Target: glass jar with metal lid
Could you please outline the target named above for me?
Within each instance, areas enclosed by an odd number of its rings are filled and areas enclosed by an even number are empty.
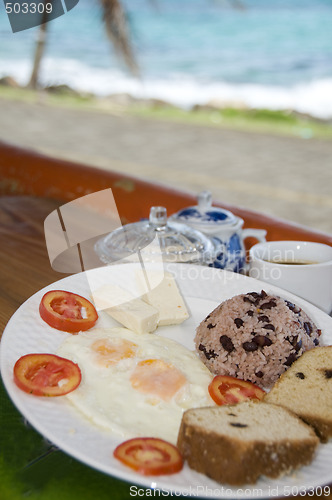
[[[109,264],[120,261],[127,262],[139,261],[143,257],[145,261],[156,262],[161,259],[165,262],[190,263],[208,265],[212,263],[215,257],[215,246],[209,237],[183,223],[168,220],[166,207],[155,206],[150,209],[149,220],[128,224],[115,230],[97,242],[95,248],[98,255],[103,262]]]

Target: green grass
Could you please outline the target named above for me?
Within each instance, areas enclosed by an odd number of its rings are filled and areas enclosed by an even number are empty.
[[[35,91],[24,88],[15,88],[3,86],[0,85],[0,98],[10,100],[24,102],[39,103],[47,105],[53,105],[67,107],[94,107],[96,99],[90,95],[82,96],[64,92],[54,93],[50,93],[43,91]]]
[[[324,139],[332,139],[332,125],[327,123],[320,122],[310,118],[299,117],[289,112],[283,111],[275,111],[266,109],[256,110],[240,110],[232,108],[227,108],[220,110],[203,110],[187,111],[169,107],[149,109],[137,106],[131,109],[131,113],[141,117],[162,119],[172,121],[201,125],[271,134],[275,134],[299,137],[305,139],[317,138]]]
[[[71,92],[50,93],[43,91],[35,92],[27,89],[15,88],[0,86],[0,98],[33,103],[39,103],[46,106],[52,106],[114,114],[118,116],[125,115],[135,116],[144,119],[153,119],[186,124],[239,130],[299,137],[305,139],[318,138],[327,140],[332,139],[332,123],[325,122],[287,111],[277,111],[266,109],[236,109],[232,108],[216,109],[210,109],[206,107],[188,111],[171,106],[142,103],[138,101],[126,106],[119,105],[106,98],[98,98],[92,95],[76,95]]]

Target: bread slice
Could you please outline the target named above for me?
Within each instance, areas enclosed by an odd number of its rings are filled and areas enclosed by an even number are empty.
[[[326,442],[332,435],[332,346],[321,346],[307,351],[293,363],[291,367],[285,372],[282,375],[271,390],[264,398],[264,402],[277,404],[289,409],[301,417],[304,421],[313,426],[322,442]]]
[[[207,407],[187,410],[183,416],[179,432],[177,444],[184,458],[192,469],[205,474],[219,483],[227,483],[231,485],[242,485],[248,483],[255,483],[261,474],[274,478],[293,469],[311,462],[319,440],[310,426],[301,421],[297,416],[281,407],[261,402],[246,401],[235,405],[227,405],[219,407]]]

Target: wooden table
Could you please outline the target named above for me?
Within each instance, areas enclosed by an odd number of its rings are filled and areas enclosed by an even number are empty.
[[[11,316],[26,299],[45,286],[66,276],[51,269],[44,239],[43,223],[46,216],[60,205],[80,195],[68,188],[67,194],[57,189],[46,190],[47,184],[43,176],[48,168],[48,174],[58,167],[67,176],[70,165],[65,162],[55,163],[53,159],[47,161],[39,155],[24,154],[9,147],[0,148],[0,187],[6,186],[0,201],[0,335]],[[85,466],[60,451],[56,451],[36,432],[26,424],[5,393],[4,388],[0,387],[0,500],[6,500],[51,500],[60,498],[64,500],[104,500],[129,499],[129,485]],[[111,174],[103,178],[103,183],[96,175],[97,170],[90,170],[91,177],[88,192],[112,186],[123,221],[132,221],[146,214],[147,207],[159,200],[172,212],[195,202],[191,195],[177,193],[155,185],[153,194],[148,184]],[[268,229],[268,239],[297,239],[319,241],[332,244],[332,237],[296,226],[251,212],[247,213],[235,207],[234,211],[243,217],[247,226]],[[25,169],[32,156],[33,168],[44,163],[45,171],[37,170],[46,188],[38,190]],[[12,184],[2,181],[15,178],[21,181],[26,176],[25,187],[15,191]],[[71,185],[68,177],[66,186]],[[332,499],[332,493],[327,497]]]

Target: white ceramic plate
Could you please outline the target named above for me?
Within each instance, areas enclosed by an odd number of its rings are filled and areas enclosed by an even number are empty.
[[[315,492],[320,496],[324,496],[324,489],[321,494],[319,487],[332,482],[332,442],[319,446],[318,453],[311,465],[302,468],[294,474],[273,481],[263,477],[254,485],[232,488],[227,485],[221,485],[192,470],[186,465],[180,473],[167,476],[147,477],[136,474],[113,458],[112,451],[123,440],[92,425],[73,408],[65,398],[41,398],[29,395],[17,388],[13,381],[13,367],[17,359],[26,353],[41,352],[53,353],[69,334],[55,330],[43,322],[39,316],[38,307],[43,294],[48,290],[61,289],[75,292],[88,297],[90,290],[86,272],[63,279],[41,290],[25,302],[12,317],[3,333],[0,356],[2,377],[6,388],[13,402],[28,421],[44,436],[65,452],[88,465],[108,474],[129,482],[135,492],[138,485],[179,494],[215,498],[260,498],[295,495],[304,492]],[[220,302],[237,294],[262,290],[278,294],[300,305],[309,315],[322,331],[321,344],[332,344],[332,318],[317,308],[287,292],[254,279],[237,274],[199,266],[171,264],[168,269],[175,274],[179,286],[190,310],[191,317],[181,325],[170,327],[160,327],[157,334],[178,340],[190,349],[194,349],[193,340],[196,326]],[[133,264],[113,266],[114,280],[121,284],[132,275]],[[110,326],[116,324],[109,318],[102,314],[97,326]],[[101,272],[100,280],[103,285],[103,273]]]

